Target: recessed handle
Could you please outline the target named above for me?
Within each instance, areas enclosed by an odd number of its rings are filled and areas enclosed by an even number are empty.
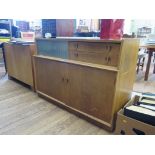
[[[68,77],[66,80],[67,84],[69,81]]]
[[[65,79],[64,80],[64,76],[62,79],[63,83]]]
[[[109,46],[109,53],[111,51],[112,47],[113,46]]]
[[[108,62],[112,61],[111,60],[111,57],[108,57]]]
[[[75,56],[78,57],[78,53],[74,53]]]
[[[107,45],[105,46],[106,50],[108,50],[108,46]]]

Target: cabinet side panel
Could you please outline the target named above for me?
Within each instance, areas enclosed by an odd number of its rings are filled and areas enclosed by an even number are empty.
[[[12,46],[9,44],[5,43],[4,46],[4,51],[6,60],[6,64],[7,70],[9,76],[15,76],[15,68],[13,64],[14,64],[14,58],[12,50]]]
[[[120,71],[117,78],[116,90],[115,101],[115,105],[113,111],[115,114],[126,104],[129,99],[130,101],[132,91],[133,89],[133,85],[135,81],[136,69],[137,60],[139,45],[139,40],[137,39],[125,39],[122,43],[121,57],[120,64],[119,69],[120,67]]]

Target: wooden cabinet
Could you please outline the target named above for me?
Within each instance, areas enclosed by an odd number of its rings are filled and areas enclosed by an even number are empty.
[[[41,55],[36,55],[34,58],[35,62],[35,66],[37,87],[37,91],[39,95],[45,98],[53,101],[64,107],[94,123],[109,130],[113,130],[115,126],[115,121],[117,112],[122,108],[131,97],[131,94],[135,77],[136,65],[139,41],[136,39],[112,40],[113,41],[105,40],[73,39],[69,39],[63,38],[68,44],[68,54],[68,58],[62,58],[61,55],[53,57],[47,55],[46,51],[45,56],[43,50]],[[46,39],[40,39],[37,43],[42,41],[46,42]],[[54,39],[48,40],[48,44],[50,40],[54,44]],[[58,37],[55,41],[59,42]],[[61,37],[60,41],[64,40]]]
[[[21,81],[29,85],[34,88],[34,84],[33,69],[32,55],[35,54],[36,50],[35,49],[35,45],[20,45],[8,43],[5,43],[4,46],[5,55],[6,59],[6,63],[8,74],[9,76]]]

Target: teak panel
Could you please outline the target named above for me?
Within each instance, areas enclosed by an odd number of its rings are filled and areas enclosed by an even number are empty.
[[[65,103],[69,102],[68,101],[68,96],[67,85],[68,81],[67,70],[68,72],[67,67],[68,67],[67,64],[59,62],[59,63],[56,61],[52,61],[44,59],[39,58],[35,58],[36,77],[37,89],[41,92],[43,92],[48,95],[53,97]]]
[[[33,70],[32,55],[36,52],[35,50],[35,46],[33,45],[21,45],[9,44],[5,44],[4,47],[6,58],[6,63],[8,71],[8,75],[17,79],[33,87],[34,86],[33,77]],[[33,47],[30,47],[31,46]]]
[[[116,85],[115,103],[115,104],[113,108],[113,114],[117,115],[116,114],[131,98],[131,94],[133,89],[133,85],[135,81],[136,73],[136,67],[138,54],[139,48],[139,40],[137,39],[126,39],[122,42],[121,49],[121,54],[119,68],[120,71],[119,72]]]
[[[69,42],[69,59],[80,61],[88,62],[93,63],[99,64],[112,66],[116,66],[118,65],[118,61],[120,53],[120,44],[104,43],[98,43],[80,42]]]
[[[117,72],[108,71],[100,69],[98,69],[82,66],[71,64],[69,67],[69,106],[93,116],[97,118],[107,122],[110,123],[110,122],[112,118],[110,114],[112,113],[112,107],[114,98],[115,88],[115,84],[116,80]]]
[[[14,64],[15,64],[15,57],[14,59],[15,56],[13,52],[12,51],[13,49],[11,44],[4,44],[4,48],[5,52],[6,62],[7,70],[8,74],[13,76],[13,78],[16,74],[15,71],[16,73],[16,68]]]

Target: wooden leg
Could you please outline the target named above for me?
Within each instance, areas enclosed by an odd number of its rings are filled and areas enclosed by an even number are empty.
[[[6,60],[5,56],[4,45],[3,43],[2,48],[2,50],[4,62],[6,72],[7,74],[7,71]]]
[[[142,64],[142,70],[143,70],[145,59],[145,57],[143,57]]]
[[[154,62],[153,60],[154,64],[153,74],[155,74],[155,52],[154,54]]]
[[[155,74],[155,62],[154,65],[153,74]]]
[[[148,59],[146,69],[145,76],[144,80],[147,81],[148,79],[149,72],[150,68],[151,60],[153,51],[148,51]]]
[[[137,73],[138,75],[140,64],[140,58],[138,60],[137,69]]]
[[[12,77],[8,75],[8,79],[10,80],[14,79]]]

